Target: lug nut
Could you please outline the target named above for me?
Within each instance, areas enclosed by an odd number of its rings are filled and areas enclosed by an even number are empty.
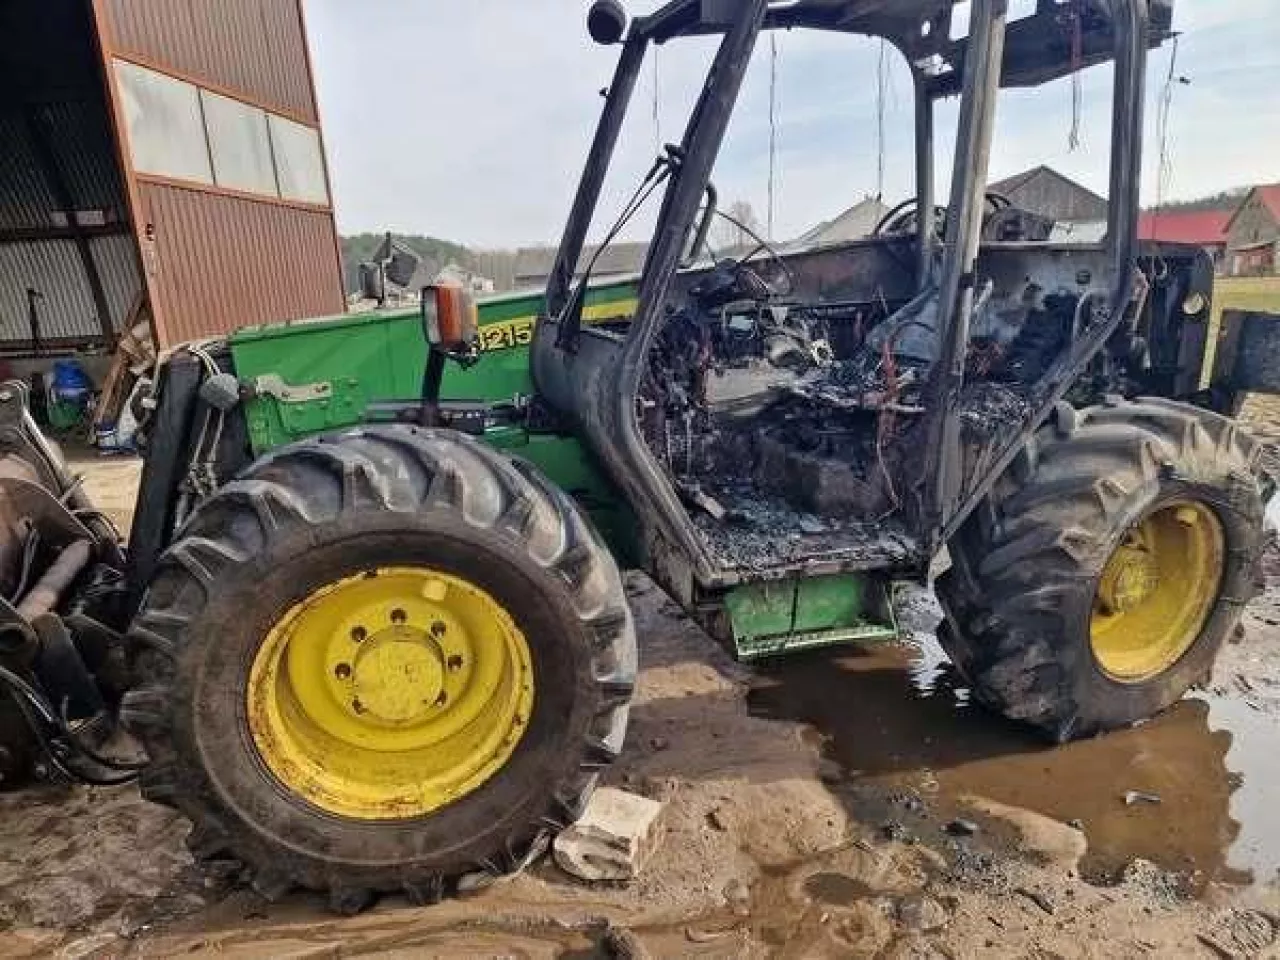
[[[396,608],[391,611],[390,618],[393,624],[403,624],[407,619],[407,615],[403,609]]]
[[[360,700],[357,698],[352,701],[351,705],[354,712],[358,714],[363,714],[366,709]]]
[[[434,621],[431,626],[430,631],[433,637],[440,638],[447,632],[447,627],[445,623],[441,621]]]
[[[351,631],[351,639],[356,643],[363,643],[367,637],[367,632],[365,628],[361,626],[356,626]]]
[[[460,670],[464,662],[462,656],[454,654],[448,657],[446,662],[447,668],[451,671]]]
[[[340,663],[336,665],[334,672],[337,678],[341,680],[346,680],[350,678],[352,674],[352,669],[350,665],[346,663]]]

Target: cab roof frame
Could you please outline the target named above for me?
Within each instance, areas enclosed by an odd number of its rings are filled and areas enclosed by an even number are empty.
[[[968,0],[775,0],[768,5],[762,30],[812,29],[884,38],[900,50],[934,99],[957,95],[962,89],[965,59],[971,43],[968,36],[951,39],[955,7]],[[1034,87],[1111,60],[1114,56],[1116,3],[1129,0],[1037,0],[1034,14],[1009,22],[1005,36],[1001,87]],[[631,35],[659,44],[682,37],[724,34],[740,14],[741,0],[673,0],[664,7],[632,23]],[[1172,35],[1173,0],[1137,0],[1148,5],[1149,47],[1157,47]],[[1074,34],[1077,11],[1082,29],[1077,47]]]

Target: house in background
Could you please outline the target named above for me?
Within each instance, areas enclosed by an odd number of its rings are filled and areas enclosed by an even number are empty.
[[[1234,211],[1230,208],[1203,210],[1160,210],[1143,212],[1140,217],[1138,235],[1140,240],[1202,246],[1211,257],[1217,273],[1224,273],[1228,238],[1228,227]]]
[[[1280,273],[1280,184],[1253,186],[1237,204],[1225,199],[1223,205],[1206,209],[1174,209],[1143,212],[1139,224],[1139,240],[1199,245],[1212,257],[1217,273],[1233,276],[1268,276]],[[1106,199],[1045,165],[991,184],[989,189],[1010,199],[1016,207],[1054,220],[1053,241],[1099,242],[1105,234],[1108,207]]]
[[[598,247],[594,245],[585,246],[574,275],[580,276],[592,262],[592,277],[596,280],[615,279],[641,272],[648,250],[648,244],[641,242],[617,242],[609,245],[597,256]],[[515,288],[520,290],[545,288],[558,251],[553,246],[523,247],[517,252],[514,273]]]
[[[1048,166],[1042,165],[988,185],[988,190],[1007,198],[1018,208],[1055,221],[1061,240],[1075,239],[1081,242],[1094,242],[1102,237],[1108,214],[1107,199]]]
[[[988,189],[1007,198],[1017,207],[1055,222],[1052,240],[1056,242],[1099,242],[1105,233],[1108,205],[1105,198],[1047,166],[1042,165],[989,185]],[[831,220],[818,224],[789,245],[793,250],[850,241],[870,236],[890,210],[878,197],[866,197]]]
[[[1213,257],[1216,273],[1229,276],[1270,276],[1280,274],[1280,184],[1253,186],[1238,199],[1229,199],[1221,206],[1209,209],[1180,209],[1147,211],[1141,215],[1138,237],[1142,240],[1200,245]]]
[[[1227,269],[1231,276],[1267,276],[1276,275],[1280,266],[1280,184],[1254,186],[1231,216],[1226,228],[1226,253]]]
[[[1271,275],[1280,272],[1280,184],[1253,187],[1238,205],[1211,209],[1146,211],[1139,218],[1139,239],[1201,246],[1211,255],[1217,272],[1232,275]],[[1050,167],[1042,165],[990,184],[989,190],[1010,200],[1015,207],[1054,221],[1051,241],[1064,243],[1098,243],[1106,236],[1109,203],[1104,197]],[[785,246],[794,251],[867,238],[890,209],[878,197],[866,197],[828,221],[821,222]],[[591,271],[595,279],[616,279],[641,272],[648,244],[621,242],[607,247]],[[523,247],[514,257],[514,289],[545,288],[556,254],[555,247]],[[576,269],[579,276],[595,255],[596,247],[586,247]],[[508,289],[508,283],[499,282],[498,289]]]
[[[822,222],[796,239],[790,246],[797,248],[814,247],[860,239],[870,236],[876,227],[890,210],[878,197],[867,197],[831,220]]]

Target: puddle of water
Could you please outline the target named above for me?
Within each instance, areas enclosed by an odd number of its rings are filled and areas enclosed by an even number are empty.
[[[1280,819],[1269,809],[1280,794],[1280,767],[1271,760],[1280,730],[1280,721],[1230,697],[1192,697],[1139,727],[1053,748],[1032,733],[969,704],[966,690],[931,640],[920,647],[892,645],[810,655],[769,667],[749,697],[755,715],[811,723],[822,733],[825,753],[840,765],[850,784],[919,792],[933,816],[947,817],[964,812],[963,796],[976,796],[1041,813],[1061,822],[1081,822],[1090,846],[1080,868],[1088,880],[1114,881],[1129,861],[1140,857],[1187,876],[1197,888],[1210,881],[1237,883],[1275,880],[1280,862]],[[1130,790],[1160,797],[1159,803],[1125,803]]]
[[[1231,796],[1231,816],[1239,829],[1229,849],[1229,862],[1239,868],[1249,870],[1257,882],[1274,882],[1280,879],[1280,817],[1275,809],[1280,793],[1280,765],[1275,762],[1275,748],[1280,739],[1280,719],[1256,709],[1243,699],[1217,696],[1205,698],[1209,706],[1209,727],[1229,731],[1231,746],[1226,758],[1227,775],[1237,786]]]

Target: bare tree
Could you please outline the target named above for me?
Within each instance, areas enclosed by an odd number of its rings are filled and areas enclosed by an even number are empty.
[[[719,253],[737,251],[754,246],[756,242],[752,237],[752,233],[759,235],[762,231],[761,224],[750,202],[743,200],[735,200],[725,210],[726,217],[719,218],[715,234],[715,242]]]

